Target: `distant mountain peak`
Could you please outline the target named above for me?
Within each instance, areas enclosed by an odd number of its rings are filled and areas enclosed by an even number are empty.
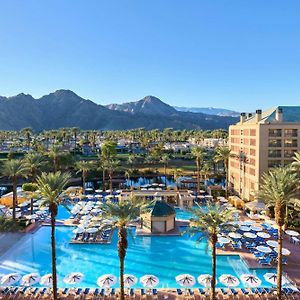
[[[129,112],[135,114],[141,113],[151,115],[172,115],[177,114],[177,111],[171,106],[165,103],[161,100],[158,98],[154,96],[150,95],[146,96],[140,100],[135,102],[129,102],[121,104],[112,104],[105,106],[108,108],[112,110],[116,110],[120,111]]]

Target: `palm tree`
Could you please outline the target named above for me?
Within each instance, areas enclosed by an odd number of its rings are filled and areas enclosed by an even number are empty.
[[[51,218],[51,239],[52,261],[52,270],[53,292],[53,299],[56,300],[58,299],[57,294],[57,285],[56,262],[56,257],[55,234],[55,220],[58,210],[58,206],[61,202],[62,198],[61,197],[63,190],[69,181],[71,177],[69,173],[62,173],[59,171],[54,173],[43,173],[37,178],[37,182],[38,188],[43,199],[41,206],[45,206],[49,207]]]
[[[177,181],[182,175],[183,177],[183,170],[179,168],[175,169],[174,168],[173,173],[174,180],[176,183],[177,188],[178,186]]]
[[[48,153],[48,156],[53,160],[54,172],[57,172],[59,167],[59,159],[62,154],[60,146],[56,145],[53,145]]]
[[[274,207],[275,216],[275,220],[278,226],[278,242],[277,277],[277,299],[280,300],[281,298],[282,282],[282,241],[283,225],[287,223],[286,212],[289,204],[295,198],[300,181],[293,169],[289,166],[290,167],[279,167],[272,169],[267,173],[262,176],[262,183],[258,194],[266,203],[270,207]]]
[[[208,164],[204,164],[202,170],[201,169],[201,173],[203,176],[205,181],[207,181],[209,177],[211,174],[211,170],[209,165]]]
[[[204,210],[200,205],[199,208],[192,210],[193,214],[193,218],[191,220],[191,225],[188,232],[193,235],[197,235],[197,241],[199,242],[204,238],[208,238],[211,244],[212,258],[212,277],[210,295],[210,300],[215,300],[216,265],[216,245],[218,238],[218,234],[222,233],[223,230],[230,230],[233,226],[228,224],[233,220],[233,215],[232,211],[224,209],[221,205],[214,205],[208,204],[207,209]]]
[[[106,219],[111,219],[114,227],[118,229],[118,253],[120,264],[120,270],[119,268],[120,276],[120,300],[125,300],[124,289],[124,265],[125,261],[126,253],[128,247],[127,230],[126,226],[131,222],[139,217],[142,211],[146,209],[147,205],[142,202],[138,201],[134,199],[128,199],[130,200],[125,200],[114,203],[108,203],[104,204],[101,208],[103,212],[103,217]]]
[[[28,127],[27,128],[23,128],[21,131],[21,133],[25,135],[27,140],[27,146],[29,150],[30,147],[31,137],[32,133],[32,129]]]
[[[28,170],[26,166],[24,164],[22,160],[14,159],[10,160],[8,160],[4,162],[1,172],[2,176],[8,177],[12,180],[13,194],[13,213],[12,215],[13,217],[14,222],[16,218],[16,207],[18,203],[17,202],[17,182],[19,177],[25,177],[27,174]]]
[[[300,170],[300,152],[296,152],[294,156],[294,161],[292,162],[292,166],[293,166]]]
[[[87,175],[88,177],[88,172],[92,170],[95,167],[93,162],[91,161],[78,161],[77,163],[76,161],[75,168],[77,169],[77,173],[81,172],[82,176],[82,189],[84,195],[85,190],[85,186]]]
[[[224,164],[224,167],[226,183],[226,197],[228,197],[228,170],[229,158],[234,156],[231,153],[231,149],[225,146],[217,147],[214,159],[215,162],[220,162],[221,160]]]
[[[168,164],[170,160],[170,157],[167,155],[163,155],[161,158],[161,163],[163,163],[164,168],[165,184],[166,186],[167,184],[167,174],[166,169]]]
[[[119,160],[115,159],[109,159],[111,160],[107,161],[107,167],[109,178],[110,188],[110,192],[112,195],[113,187],[113,181],[112,183],[113,177],[113,172],[114,172],[119,168],[120,162]]]
[[[31,178],[33,183],[36,181],[37,171],[44,167],[46,163],[45,158],[42,154],[34,152],[30,153],[27,153],[24,158],[24,166],[29,170]]]
[[[192,154],[195,158],[197,170],[197,194],[199,194],[200,190],[200,176],[201,166],[202,160],[204,156],[204,152],[202,148],[200,147],[194,147],[192,150]]]
[[[131,169],[126,169],[125,172],[125,176],[131,185],[131,177],[133,173],[133,170]]]

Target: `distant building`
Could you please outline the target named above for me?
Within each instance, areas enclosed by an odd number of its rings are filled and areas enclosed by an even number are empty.
[[[243,199],[249,200],[253,200],[261,182],[262,174],[270,168],[281,165],[282,166],[290,164],[293,159],[294,153],[300,150],[300,106],[280,106],[263,112],[258,109],[254,115],[242,113],[238,123],[229,127],[229,146],[235,157],[229,159],[229,184],[233,191]]]
[[[227,146],[228,142],[227,143],[227,139],[219,138],[205,138],[199,141],[194,140],[196,139],[190,139],[190,142],[197,145],[203,148],[210,149],[214,149],[218,147]]]

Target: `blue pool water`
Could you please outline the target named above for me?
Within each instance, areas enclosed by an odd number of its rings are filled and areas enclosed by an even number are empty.
[[[199,244],[195,243],[195,238],[191,238],[186,235],[169,237],[133,237],[129,234],[129,245],[125,265],[125,272],[140,277],[146,274],[153,274],[159,277],[160,281],[159,287],[176,287],[175,276],[184,273],[189,273],[195,276],[206,273],[211,273],[211,259],[210,252],[206,252],[206,242],[204,241]],[[57,244],[57,266],[59,277],[59,286],[66,286],[62,279],[68,274],[72,272],[82,272],[85,276],[84,281],[79,285],[83,286],[96,287],[97,277],[107,273],[112,273],[118,276],[119,270],[119,263],[117,251],[117,232],[114,233],[112,244],[108,245],[71,245],[69,242],[72,236],[72,227],[61,226],[56,228]],[[0,273],[18,272],[24,274],[31,272],[38,272],[42,275],[51,272],[50,227],[44,226],[35,233],[27,236],[23,239],[12,249],[1,258]],[[218,276],[225,273],[229,273],[238,276],[249,271],[245,263],[237,256],[218,256],[217,261],[217,272]],[[274,270],[267,269],[263,270],[250,270],[261,278],[264,286],[271,286],[267,282],[263,280],[263,274]],[[132,232],[134,236],[134,229],[130,229]]]

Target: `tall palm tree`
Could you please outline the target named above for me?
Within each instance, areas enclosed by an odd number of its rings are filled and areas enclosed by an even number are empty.
[[[21,131],[21,133],[25,135],[27,140],[27,146],[29,150],[30,147],[31,137],[32,133],[32,129],[29,127],[25,128],[24,127]]]
[[[116,159],[111,159],[107,161],[107,167],[109,178],[110,188],[110,192],[112,195],[113,187],[113,173],[118,169],[120,165],[120,161]]]
[[[204,156],[204,152],[202,148],[200,147],[194,147],[192,150],[192,154],[195,158],[197,170],[197,194],[199,194],[200,190],[200,178],[201,164]]]
[[[193,214],[191,221],[191,225],[188,232],[193,235],[197,235],[197,241],[199,242],[204,238],[208,238],[211,244],[212,258],[212,277],[210,293],[210,300],[216,300],[215,294],[216,272],[216,245],[218,238],[217,236],[225,230],[230,230],[233,226],[228,223],[233,221],[233,215],[232,211],[224,209],[221,205],[214,205],[208,204],[207,209],[204,210],[200,205],[199,208],[192,210]]]
[[[125,176],[131,185],[131,177],[133,173],[133,170],[131,169],[126,169],[125,172]]]
[[[174,180],[176,184],[177,188],[178,186],[178,179],[184,174],[182,169],[178,168],[177,168],[173,170],[173,174]]]
[[[228,170],[229,158],[232,157],[233,157],[233,155],[230,148],[226,146],[221,146],[223,147],[218,147],[215,154],[214,159],[215,162],[221,162],[221,160],[224,164],[224,166],[226,185],[226,197],[228,197]]]
[[[16,207],[18,203],[17,202],[17,186],[18,178],[21,177],[26,177],[28,170],[26,166],[24,164],[22,160],[14,159],[10,160],[5,161],[2,167],[1,174],[2,176],[10,178],[12,180],[13,196],[13,212],[12,216],[14,221],[16,220]]]
[[[58,206],[62,200],[61,196],[64,189],[71,177],[69,173],[62,173],[60,171],[53,173],[43,173],[37,178],[37,182],[38,188],[43,199],[41,206],[49,207],[51,218],[51,239],[52,261],[52,267],[53,295],[53,299],[56,300],[58,299],[57,292],[57,285],[56,262],[56,256],[55,233],[55,220],[58,210]]]
[[[48,153],[48,155],[53,161],[54,172],[57,172],[59,168],[59,158],[60,158],[62,154],[61,149],[61,147],[57,145],[53,145]]]
[[[277,277],[277,299],[280,300],[281,298],[282,284],[282,248],[283,226],[287,221],[286,217],[286,212],[287,208],[291,201],[295,198],[300,181],[293,169],[289,166],[290,167],[279,167],[272,169],[267,173],[263,174],[262,181],[258,195],[264,200],[269,207],[274,207],[275,216],[275,220],[278,226],[278,242]]]
[[[82,185],[83,195],[85,191],[85,186],[87,175],[88,177],[88,172],[92,170],[95,166],[93,162],[91,161],[83,161],[85,160],[76,162],[75,167],[77,169],[77,173],[79,173],[80,171],[82,178]]]
[[[104,204],[101,208],[103,212],[103,217],[106,219],[111,219],[114,227],[118,229],[118,253],[120,264],[119,273],[120,271],[120,300],[125,300],[124,289],[124,266],[127,248],[128,248],[127,230],[126,226],[131,222],[140,216],[141,212],[147,208],[148,206],[142,202],[138,201],[135,199],[130,199],[128,200],[123,200],[116,203],[108,203]]]
[[[210,166],[206,163],[205,165],[204,163],[202,170],[201,169],[201,173],[203,176],[205,181],[207,181],[208,180],[210,175],[211,175],[211,171]]]
[[[46,162],[45,158],[42,154],[34,152],[30,153],[27,153],[24,158],[24,166],[29,170],[31,178],[33,183],[36,181],[37,172],[43,167],[45,166]]]

